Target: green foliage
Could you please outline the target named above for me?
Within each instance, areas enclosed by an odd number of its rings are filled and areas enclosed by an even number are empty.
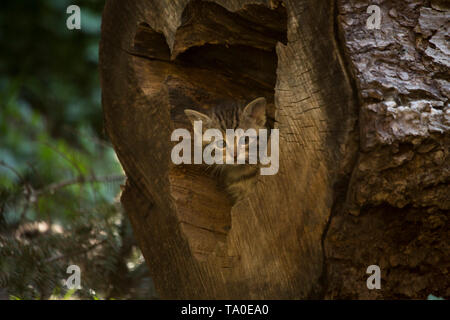
[[[37,0],[33,1],[1,1],[0,6],[0,300],[5,293],[12,299],[85,298],[148,298],[153,296],[142,257],[134,242],[128,220],[124,216],[117,199],[124,174],[112,148],[102,133],[102,119],[98,73],[98,48],[102,1],[77,1],[82,13],[82,30],[70,30],[66,29],[66,8],[72,1]],[[72,264],[80,265],[82,271],[81,284],[83,288],[74,292],[66,290],[61,281],[69,276],[65,270]],[[142,283],[149,284],[143,289]]]

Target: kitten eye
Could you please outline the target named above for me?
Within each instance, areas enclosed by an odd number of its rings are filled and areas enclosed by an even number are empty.
[[[218,148],[222,148],[222,149],[226,147],[226,142],[223,140],[218,140],[217,142],[216,140],[216,145]]]

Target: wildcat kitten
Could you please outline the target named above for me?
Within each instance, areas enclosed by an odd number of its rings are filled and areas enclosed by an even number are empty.
[[[203,130],[212,129],[219,129],[224,137],[224,141],[214,141],[219,148],[226,149],[223,156],[223,164],[214,164],[211,166],[212,172],[219,176],[219,181],[234,201],[242,200],[252,189],[256,181],[259,168],[259,164],[248,164],[249,156],[249,140],[242,137],[236,141],[226,141],[226,129],[243,129],[244,131],[248,129],[255,129],[258,135],[260,129],[266,129],[266,99],[261,97],[254,100],[245,106],[235,103],[228,105],[218,105],[211,109],[209,116],[194,110],[188,109],[184,111],[189,120],[194,124],[194,121],[202,121]],[[246,164],[236,164],[238,144],[245,145],[245,156]],[[226,164],[226,154],[234,158],[234,164]],[[225,146],[235,143],[235,149],[231,150]],[[203,141],[203,147],[211,143],[210,141]]]

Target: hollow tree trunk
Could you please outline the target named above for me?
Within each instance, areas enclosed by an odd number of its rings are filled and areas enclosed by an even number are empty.
[[[294,1],[223,0],[211,1],[164,0],[130,1],[108,0],[103,15],[100,61],[105,127],[128,177],[122,201],[159,293],[163,298],[286,299],[319,298],[423,298],[430,293],[448,297],[449,208],[449,52],[444,39],[448,34],[448,12],[441,2],[392,1],[381,4],[381,29],[366,29],[368,2],[300,0]],[[262,95],[270,104],[268,115],[280,133],[280,169],[275,176],[259,176],[254,192],[234,205],[200,165],[174,165],[171,160],[171,133],[177,127],[190,127],[183,113],[186,108],[205,110],[222,101],[238,100],[247,102]],[[366,268],[374,264],[381,266],[382,290],[368,290]]]

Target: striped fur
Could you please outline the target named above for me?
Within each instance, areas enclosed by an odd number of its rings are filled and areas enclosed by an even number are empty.
[[[192,110],[186,108],[185,113],[192,122],[201,120],[203,125],[204,130],[211,128],[222,130],[222,135],[226,138],[226,129],[241,129],[246,130],[251,128],[257,131],[266,127],[266,100],[263,98],[258,98],[246,105],[240,104],[235,102],[217,105],[210,111],[208,115]],[[215,164],[211,166],[210,172],[218,177],[219,182],[234,201],[240,200],[247,196],[254,187],[259,170],[259,164],[225,164],[225,151],[224,154],[224,164]],[[246,147],[246,162],[248,162],[248,144]],[[210,143],[204,141],[203,145],[204,147]]]

